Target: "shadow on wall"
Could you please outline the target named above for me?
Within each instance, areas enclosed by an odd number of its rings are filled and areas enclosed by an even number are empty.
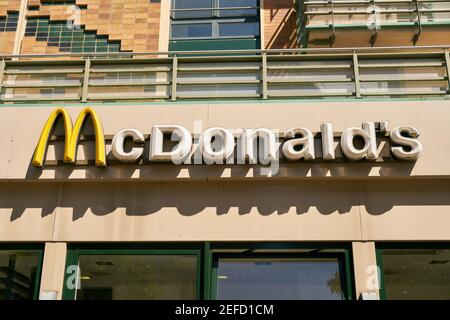
[[[265,15],[264,19],[265,41],[265,49],[287,49],[298,48],[297,21],[297,14],[295,8],[294,0],[280,0],[278,1],[264,1],[264,9]]]
[[[347,162],[316,162],[280,163],[277,173],[271,178],[267,178],[267,171],[269,167],[246,165],[179,165],[156,163],[147,163],[136,165],[110,165],[106,168],[95,167],[94,163],[90,161],[88,165],[69,165],[61,163],[56,166],[47,166],[44,170],[29,166],[26,176],[26,180],[41,180],[50,179],[56,181],[66,180],[73,181],[77,179],[111,181],[134,179],[136,182],[143,181],[170,181],[182,178],[188,178],[194,181],[207,180],[243,179],[247,180],[256,179],[266,179],[269,184],[271,180],[284,179],[319,178],[357,178],[373,176],[406,178],[410,176],[415,164],[411,162],[388,162],[382,163],[358,162],[351,163]]]
[[[59,207],[72,209],[73,221],[83,218],[87,214],[91,213],[98,216],[113,214],[117,209],[121,209],[129,216],[144,216],[158,213],[162,210],[162,214],[171,214],[175,211],[186,217],[204,213],[206,209],[213,209],[216,215],[235,214],[243,215],[258,214],[262,216],[292,214],[302,215],[313,214],[312,210],[324,215],[336,214],[345,215],[356,207],[363,206],[370,215],[387,214],[394,206],[450,206],[450,182],[445,180],[429,180],[339,181],[321,180],[323,181],[300,181],[206,182],[112,183],[105,182],[101,183],[78,182],[64,183],[9,183],[0,185],[0,209],[9,209],[11,216],[10,220],[14,221],[21,218],[28,208],[37,208],[42,210],[42,217],[52,214]],[[176,209],[169,212],[164,209]]]

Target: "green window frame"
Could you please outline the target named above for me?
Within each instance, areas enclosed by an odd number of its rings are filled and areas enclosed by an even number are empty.
[[[259,0],[255,0],[257,5],[251,11],[255,10],[256,14],[243,14],[233,15],[233,14],[221,16],[220,13],[223,9],[226,12],[233,12],[233,8],[245,8],[243,7],[234,7],[220,8],[220,4],[218,0],[211,0],[212,4],[211,8],[202,8],[197,11],[194,9],[179,9],[175,8],[176,0],[172,0],[171,10],[170,39],[173,40],[189,40],[212,39],[225,39],[248,38],[260,38],[260,23]],[[252,35],[220,36],[220,26],[229,23],[258,23],[258,30],[256,34]],[[173,26],[188,25],[193,25],[200,25],[202,24],[211,26],[211,35],[202,37],[177,37],[173,36]],[[211,16],[199,17],[176,17],[178,10],[191,10],[195,12],[211,12]]]
[[[218,260],[222,258],[238,259],[259,258],[267,259],[274,258],[292,258],[296,259],[309,258],[334,258],[338,259],[341,283],[345,296],[345,300],[353,300],[355,290],[353,278],[353,274],[352,253],[351,244],[345,243],[290,243],[218,243],[206,244],[207,249],[205,253],[205,269],[210,271],[209,275],[204,275],[209,279],[205,283],[206,300],[217,300]],[[297,249],[307,249],[311,252],[281,252],[275,253],[269,252],[251,253],[252,250],[294,250]],[[213,252],[221,249],[230,250],[243,249],[245,253],[233,253]],[[343,252],[326,252],[322,253],[319,251],[325,249],[339,249]]]
[[[93,255],[160,255],[164,254],[171,255],[195,255],[197,258],[197,277],[196,298],[199,300],[215,300],[217,289],[217,274],[216,261],[225,254],[221,253],[216,250],[232,250],[241,249],[244,251],[262,249],[292,250],[293,249],[307,249],[314,252],[306,253],[296,253],[264,254],[269,257],[284,255],[290,258],[316,257],[323,258],[338,258],[342,285],[346,299],[351,300],[354,296],[354,291],[352,255],[351,243],[303,243],[283,242],[279,243],[257,242],[202,242],[188,243],[184,242],[176,243],[169,243],[109,244],[102,243],[69,244],[66,260],[63,294],[63,300],[73,300],[75,296],[75,290],[69,290],[66,285],[69,275],[66,270],[69,266],[78,264],[79,256],[88,254]],[[338,249],[343,251],[338,253],[319,253],[324,249]],[[234,254],[232,255],[237,258],[247,257],[249,254]]]
[[[183,9],[175,8],[175,0],[172,0],[171,6],[169,39],[169,51],[189,51],[212,50],[253,50],[260,49],[261,45],[261,38],[260,5],[260,1],[256,0],[256,6],[226,6],[221,8],[220,0],[211,0],[211,7],[205,8]],[[201,25],[209,25],[209,31],[201,36],[174,36],[174,26],[180,28],[184,25],[187,29],[188,24],[201,29]],[[248,24],[248,30],[241,34],[233,35],[234,34],[221,35],[221,31],[228,32],[226,28],[227,24]],[[185,12],[206,12],[211,14],[189,17],[189,15],[176,16],[179,10],[188,10]],[[236,28],[236,30],[243,30],[246,28]],[[258,24],[255,30],[254,24]]]
[[[37,251],[37,261],[36,272],[34,281],[34,285],[33,300],[38,300],[39,298],[40,287],[42,271],[43,260],[44,254],[44,244],[28,243],[23,243],[19,244],[15,243],[0,243],[0,253],[3,251]]]
[[[69,245],[66,260],[65,272],[63,288],[63,300],[75,300],[75,289],[69,289],[66,284],[70,275],[67,270],[70,265],[78,265],[79,257],[82,255],[191,255],[197,257],[196,289],[196,300],[200,299],[201,295],[201,250],[192,246],[180,244],[174,246],[170,244],[130,245],[123,245],[119,244],[115,245],[105,245],[91,244],[87,245]],[[94,247],[97,249],[90,249]]]
[[[379,272],[379,278],[380,285],[379,292],[381,300],[388,300],[386,293],[384,272],[383,255],[382,257],[383,250],[390,249],[402,250],[407,249],[443,249],[450,250],[450,242],[407,242],[409,243],[401,242],[380,242],[375,244],[376,250],[376,261]]]

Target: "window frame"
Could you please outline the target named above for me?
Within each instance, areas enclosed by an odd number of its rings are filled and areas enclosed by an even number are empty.
[[[244,15],[241,17],[250,17],[259,18],[260,14],[259,12],[260,8],[260,4],[261,0],[256,0],[256,6],[249,6],[227,7],[220,7],[220,0],[211,0],[212,4],[211,8],[205,7],[192,8],[180,9],[176,9],[175,4],[177,0],[171,0],[170,15],[170,20],[188,20],[193,19],[191,20],[208,19],[217,19],[230,17],[231,18],[239,18],[239,16],[221,16],[220,11],[246,10],[255,10],[257,15]],[[176,17],[175,15],[176,11],[211,11],[211,16],[205,17]]]
[[[39,300],[40,288],[41,283],[42,271],[44,256],[45,245],[40,243],[23,243],[19,244],[15,243],[0,243],[0,253],[3,251],[38,251],[37,258],[36,274],[34,282],[35,283],[34,288],[33,296],[32,300]]]
[[[173,247],[164,245],[146,246],[135,246],[113,245],[108,245],[104,246],[100,245],[97,249],[89,249],[82,246],[78,247],[72,247],[68,248],[65,267],[62,300],[75,300],[75,289],[69,289],[66,284],[70,275],[67,271],[67,268],[72,265],[78,265],[80,255],[175,255],[191,255],[196,257],[197,266],[196,267],[196,300],[200,300],[201,296],[202,269],[201,250],[193,248]],[[91,245],[88,247],[92,247],[95,245]]]
[[[214,19],[204,20],[182,21],[172,21],[170,31],[170,39],[175,41],[178,40],[191,40],[220,39],[252,39],[260,37],[260,28],[258,28],[258,35],[252,35],[230,36],[220,36],[219,32],[220,32],[219,24],[232,23],[247,23],[245,22],[253,23],[255,22],[259,24],[259,20],[249,21],[248,22],[249,18],[235,18],[231,19]],[[212,33],[211,37],[173,37],[172,34],[173,30],[172,25],[182,25],[184,24],[211,24]]]
[[[19,15],[19,11],[15,11],[13,10],[9,11],[8,9],[5,16],[0,16],[0,19],[4,19],[3,26],[4,27],[0,26],[0,33],[7,32],[14,33],[17,31],[18,25]],[[13,26],[10,26],[11,22]]]
[[[261,37],[260,1],[261,0],[257,0],[257,7],[231,7],[225,10],[240,10],[235,8],[251,8],[256,10],[256,15],[230,16],[220,16],[219,0],[212,0],[212,8],[198,8],[201,9],[206,9],[211,10],[211,17],[185,18],[176,18],[173,12],[176,12],[175,5],[175,0],[171,0],[170,18],[169,41],[188,40],[209,40],[232,39],[253,39]],[[212,33],[210,37],[173,37],[173,25],[182,24],[203,24],[201,23],[211,24]],[[258,35],[227,36],[220,36],[219,31],[219,24],[228,23],[258,23]]]
[[[214,264],[214,259],[218,256],[223,255],[216,250],[234,250],[238,249],[243,252],[247,250],[262,249],[276,249],[280,250],[299,249],[307,249],[314,252],[308,253],[310,257],[315,254],[320,258],[326,258],[326,255],[340,255],[342,263],[342,271],[341,278],[345,275],[345,281],[341,280],[345,296],[347,300],[352,300],[355,296],[354,275],[351,242],[321,243],[311,242],[216,242],[202,241],[204,242],[165,242],[143,243],[88,243],[68,244],[66,259],[63,290],[62,296],[63,300],[74,300],[75,290],[69,290],[66,285],[67,279],[69,275],[66,271],[68,266],[77,264],[79,255],[84,253],[99,254],[111,254],[117,252],[121,254],[141,254],[166,252],[173,255],[191,253],[197,255],[197,287],[196,298],[199,300],[212,300],[214,298],[214,278]],[[336,253],[319,253],[323,249],[337,249],[343,251]],[[289,258],[298,258],[305,253],[288,253]],[[274,255],[271,252],[267,255]],[[237,255],[242,256],[242,253]]]
[[[288,260],[290,259],[294,260],[321,259],[336,259],[338,264],[340,281],[342,290],[344,296],[343,300],[349,300],[348,282],[346,278],[345,259],[344,253],[259,253],[237,254],[228,254],[216,254],[213,261],[212,278],[212,290],[211,294],[213,300],[217,300],[218,288],[218,274],[219,260],[224,259],[242,260],[243,261],[247,260],[262,259],[266,260],[275,259],[281,260],[284,259]]]
[[[205,291],[209,290],[209,299],[217,301],[218,259],[250,259],[254,258],[272,259],[277,258],[296,259],[321,258],[325,259],[329,258],[338,259],[341,284],[344,295],[344,300],[353,300],[355,290],[353,278],[353,274],[352,251],[351,244],[345,243],[310,243],[306,242],[296,243],[273,243],[213,243],[209,245],[209,250],[204,254],[210,257],[205,263],[210,263],[210,269],[209,280],[205,285]],[[312,250],[309,252],[261,252],[253,253],[249,251],[258,249],[276,249],[280,250],[299,249],[307,249]],[[232,252],[228,253],[220,252],[214,252],[214,249],[247,249],[248,251],[241,253]],[[323,249],[339,249],[344,252],[319,252]]]

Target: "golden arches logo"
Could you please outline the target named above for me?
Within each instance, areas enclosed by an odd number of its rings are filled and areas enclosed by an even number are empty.
[[[102,125],[94,109],[89,107],[81,111],[73,127],[72,120],[66,109],[60,108],[56,109],[49,117],[43,129],[34,154],[32,161],[33,166],[38,167],[42,167],[44,163],[44,159],[51,133],[59,116],[61,116],[64,122],[65,134],[65,139],[64,162],[69,163],[75,163],[76,155],[80,132],[89,115],[93,123],[95,135],[96,151],[96,165],[101,167],[106,166],[106,157],[105,140]]]

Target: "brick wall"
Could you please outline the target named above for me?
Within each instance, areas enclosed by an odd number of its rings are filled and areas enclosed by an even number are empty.
[[[13,52],[15,36],[15,31],[0,30],[0,53],[9,54]],[[8,12],[18,12],[20,8],[20,0],[0,0],[0,18],[5,18]]]
[[[159,24],[160,16],[160,3],[147,0],[76,0],[76,5],[82,9],[79,12],[80,24],[84,30],[106,38],[110,41],[120,42],[120,51],[132,51],[136,52],[141,51],[158,51]],[[59,5],[42,5],[41,0],[29,0],[29,10],[27,16],[29,18],[37,17],[48,18],[52,22],[65,23],[70,17],[74,17],[74,11],[70,9],[72,5],[66,3]],[[26,36],[23,41],[21,53],[56,53],[62,51],[58,47],[50,46],[44,42],[37,41],[36,37],[30,36]]]
[[[296,48],[298,47],[297,40],[297,33],[296,22],[297,18],[295,8],[294,0],[264,0],[262,5],[264,17],[264,48],[269,49],[275,49]]]
[[[7,12],[8,11],[19,11],[20,7],[20,0],[0,0],[0,16],[5,16]]]

